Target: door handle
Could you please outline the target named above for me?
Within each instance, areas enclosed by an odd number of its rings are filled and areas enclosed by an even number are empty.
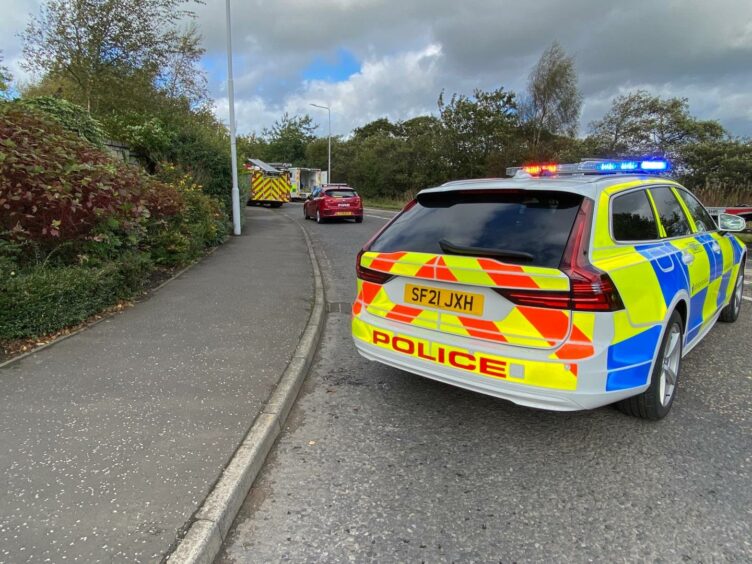
[[[693,263],[695,259],[694,255],[689,252],[685,251],[683,252],[682,253],[682,261],[685,265],[689,265]]]

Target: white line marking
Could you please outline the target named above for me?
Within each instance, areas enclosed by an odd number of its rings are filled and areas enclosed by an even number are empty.
[[[743,299],[749,301],[751,301],[752,303],[752,297],[742,296]]]
[[[391,218],[386,218],[379,216],[367,214],[363,214],[367,217],[376,218],[381,219],[387,221],[393,219]]]

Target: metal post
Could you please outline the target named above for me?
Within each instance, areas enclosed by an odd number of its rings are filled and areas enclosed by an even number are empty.
[[[237,153],[236,144],[236,130],[234,100],[234,85],[233,80],[232,57],[231,23],[230,6],[230,0],[226,0],[227,40],[228,80],[229,113],[230,121],[231,158],[232,174],[232,205],[233,227],[234,235],[241,235],[240,209],[238,179]]]
[[[317,108],[326,109],[328,113],[328,162],[327,179],[327,183],[332,183],[331,172],[331,111],[329,106],[327,106],[311,103],[310,105]]]
[[[327,180],[330,185],[333,181],[331,175],[331,112],[329,107],[327,107],[328,115],[328,173]]]

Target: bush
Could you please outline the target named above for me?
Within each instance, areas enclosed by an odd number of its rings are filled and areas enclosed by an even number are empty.
[[[199,257],[206,247],[221,243],[227,235],[228,222],[222,203],[206,194],[190,175],[171,168],[161,181],[138,168],[120,163],[84,139],[68,131],[36,110],[14,103],[0,104],[0,340],[17,339],[49,333],[80,322],[102,309],[131,296],[143,286],[156,265],[179,266]]]
[[[70,262],[74,256],[103,250],[109,242],[118,254],[125,250],[137,248],[148,224],[154,222],[166,222],[183,212],[184,203],[177,189],[152,179],[139,169],[112,160],[107,154],[48,120],[36,112],[12,104],[0,111],[0,210],[0,231],[8,232],[12,240],[23,246],[26,260],[44,260],[54,252],[64,262]]]
[[[98,268],[82,266],[53,267],[36,266],[6,278],[0,288],[0,339],[6,340],[24,338],[51,333],[66,326],[78,324],[99,311],[114,304],[119,300],[131,297],[143,284],[151,268],[149,258],[142,254],[129,254],[117,261]]]
[[[106,135],[102,125],[96,120],[82,107],[63,99],[50,96],[41,96],[32,98],[18,100],[14,103],[22,106],[40,111],[57,122],[65,129],[78,135],[99,147],[103,147],[106,139]]]

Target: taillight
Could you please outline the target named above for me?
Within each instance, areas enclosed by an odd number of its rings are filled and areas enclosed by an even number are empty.
[[[589,262],[587,255],[593,211],[593,201],[585,197],[579,209],[560,264],[560,270],[570,278],[570,291],[547,291],[524,289],[512,289],[498,288],[494,290],[516,305],[582,311],[613,311],[624,309],[624,305],[616,287],[608,274],[596,268]]]
[[[590,239],[590,232],[593,216],[593,203],[592,199],[584,198],[578,212],[559,267],[570,279],[570,309],[581,311],[612,311],[624,309],[624,305],[616,287],[608,274],[594,267],[589,261],[587,256]]]
[[[393,276],[390,274],[370,269],[362,266],[361,263],[362,255],[366,252],[365,248],[358,253],[356,261],[356,277],[362,280],[382,285],[389,281]]]
[[[570,293],[565,291],[561,292],[551,291],[521,290],[512,289],[494,288],[496,292],[515,304],[524,306],[548,308],[561,309],[569,309],[570,305]]]
[[[384,284],[394,276],[361,266],[361,259],[363,254],[368,251],[375,240],[401,216],[417,204],[417,200],[413,199],[405,205],[401,212],[397,214],[389,221],[369,239],[358,254],[356,261],[356,277],[362,280],[379,284]]]

